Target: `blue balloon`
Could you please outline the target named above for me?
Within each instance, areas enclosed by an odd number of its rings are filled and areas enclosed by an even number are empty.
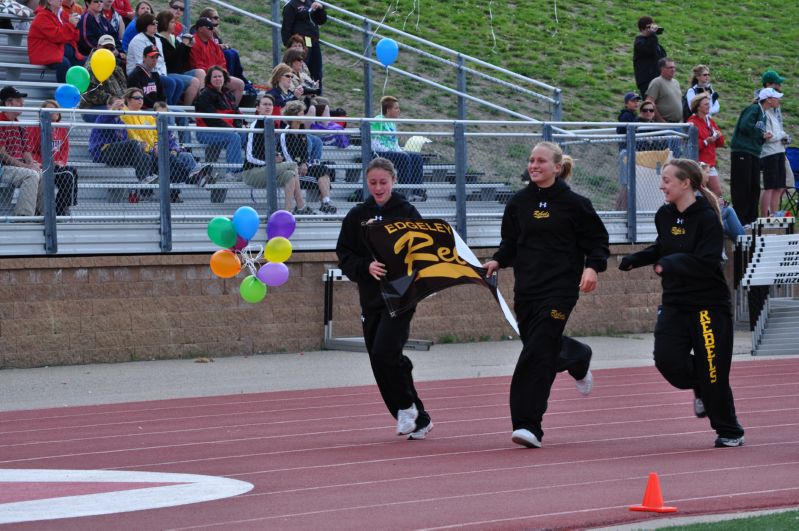
[[[259,223],[259,218],[257,212],[252,208],[248,206],[241,206],[235,213],[232,220],[233,225],[238,235],[245,240],[250,240],[257,234]]]
[[[397,43],[393,39],[387,38],[382,38],[377,44],[375,49],[377,58],[385,67],[392,65],[397,59],[399,49]]]
[[[55,99],[62,108],[74,108],[78,106],[81,98],[79,89],[73,85],[67,84],[63,84],[56,89],[55,94]]]

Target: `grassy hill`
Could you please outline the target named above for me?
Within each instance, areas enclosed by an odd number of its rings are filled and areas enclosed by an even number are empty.
[[[799,120],[799,55],[796,50],[799,43],[799,3],[746,0],[733,2],[714,0],[634,2],[599,0],[559,1],[553,0],[339,0],[336,5],[385,23],[451,48],[564,89],[564,120],[613,120],[618,113],[623,93],[635,89],[632,65],[632,42],[637,33],[636,20],[641,14],[651,14],[665,30],[659,41],[678,64],[677,79],[687,89],[691,67],[702,62],[710,67],[714,86],[721,94],[722,111],[718,120],[722,129],[730,133],[741,109],[747,104],[763,70],[774,68],[786,77],[784,107],[789,130],[794,133]],[[259,80],[267,79],[269,38],[264,28],[245,23],[231,39],[240,48],[247,50]],[[357,85],[349,69],[359,67],[349,58],[329,54],[326,75],[335,91],[355,110],[359,109]],[[236,4],[268,15],[265,1],[238,0]],[[326,24],[321,31],[344,38],[350,33]],[[221,12],[228,23],[244,22],[241,17]],[[396,66],[407,67],[410,59],[401,53]],[[414,90],[396,90],[407,97],[414,97]],[[426,64],[412,65],[424,71]]]

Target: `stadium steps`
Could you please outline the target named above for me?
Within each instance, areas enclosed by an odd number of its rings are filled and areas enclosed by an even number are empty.
[[[753,355],[768,355],[795,354],[799,353],[799,298],[769,298],[769,310],[765,326],[758,345],[754,346]]]

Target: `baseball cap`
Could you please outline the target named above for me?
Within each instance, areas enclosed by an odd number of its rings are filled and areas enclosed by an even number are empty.
[[[639,95],[634,92],[629,92],[625,94],[624,101],[625,104],[633,100],[640,100],[642,99]]]
[[[15,87],[11,86],[4,86],[0,92],[0,101],[4,102],[11,98],[26,98],[29,94],[19,92]]]
[[[770,87],[760,90],[758,98],[761,101],[765,100],[769,98],[776,98],[778,99],[783,97],[783,94]]]
[[[98,46],[114,45],[114,47],[116,43],[114,37],[108,34],[103,34],[98,40]]]
[[[147,45],[143,50],[143,57],[161,56],[160,55],[160,53],[155,45]]]
[[[771,83],[782,84],[785,80],[785,78],[780,76],[776,71],[772,70],[766,70],[762,75],[762,83]]]
[[[214,29],[214,26],[212,22],[209,18],[205,17],[200,17],[195,25],[196,28],[199,28],[204,27],[210,29]]]

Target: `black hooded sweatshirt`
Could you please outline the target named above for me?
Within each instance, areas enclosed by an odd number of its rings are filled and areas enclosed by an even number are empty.
[[[500,247],[493,257],[503,267],[513,266],[515,279],[515,301],[538,300],[552,297],[575,298],[579,297],[579,285],[584,269],[589,266],[598,273],[606,269],[609,252],[609,237],[604,225],[588,199],[574,192],[562,179],[558,178],[552,186],[542,189],[532,182],[512,197],[506,207],[502,222]]]
[[[375,259],[367,245],[364,225],[366,221],[373,219],[380,221],[395,219],[421,219],[421,216],[415,207],[399,194],[393,191],[391,196],[384,206],[380,207],[371,196],[364,202],[351,209],[344,218],[336,247],[336,252],[339,259],[339,266],[347,277],[358,284],[360,301],[363,315],[379,313],[386,308],[381,294],[379,282],[370,275],[368,269],[370,263]]]
[[[703,196],[697,196],[697,200],[681,213],[673,204],[666,204],[657,211],[655,221],[658,237],[653,245],[641,251],[624,257],[619,267],[624,270],[658,263],[663,269],[661,275],[663,292],[662,305],[692,309],[712,307],[730,308],[730,295],[721,264],[723,241],[723,231],[721,221],[713,208]]]

